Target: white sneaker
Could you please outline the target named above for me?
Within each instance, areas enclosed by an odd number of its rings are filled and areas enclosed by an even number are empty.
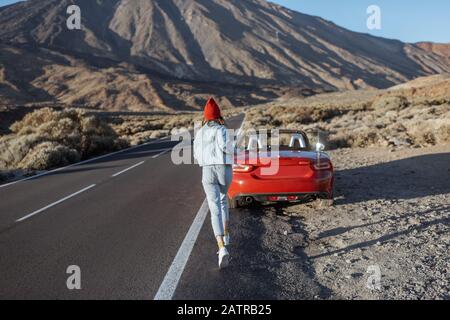
[[[219,268],[222,269],[227,268],[229,265],[229,260],[230,256],[227,249],[225,248],[221,248],[219,252]]]
[[[224,236],[223,241],[224,239],[224,244],[225,246],[229,246],[230,244],[230,236],[228,235],[226,236]]]

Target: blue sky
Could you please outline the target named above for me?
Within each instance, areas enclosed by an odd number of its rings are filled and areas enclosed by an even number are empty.
[[[440,42],[450,42],[450,0],[430,0],[426,1],[420,0],[342,0],[273,0],[271,1],[303,13],[320,16],[348,29],[360,32],[373,34],[379,36],[401,40],[407,42],[429,41]],[[366,12],[369,5],[376,5],[380,7],[381,11],[381,30],[369,30],[366,24],[368,16]]]
[[[426,1],[416,0],[346,0],[342,1],[338,0],[271,0],[274,2],[298,11],[309,14],[320,16],[348,29],[361,32],[368,33],[388,38],[398,39],[407,42],[429,41],[440,42],[450,42],[450,0],[430,0]],[[366,10],[369,5],[378,5],[381,9],[381,30],[368,30],[366,25],[367,17]],[[16,2],[18,2],[13,0],[0,0],[0,6]]]
[[[19,2],[18,1],[10,0],[0,0],[0,6],[2,6],[10,4],[15,2]]]

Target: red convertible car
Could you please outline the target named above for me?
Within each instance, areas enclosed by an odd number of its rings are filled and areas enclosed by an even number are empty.
[[[310,144],[307,134],[303,131],[289,130],[277,130],[276,133],[268,131],[262,132],[258,131],[241,135],[237,142],[239,153],[235,160],[233,171],[233,180],[228,194],[231,208],[248,205],[254,202],[298,202],[318,199],[321,205],[331,206],[333,202],[334,170],[329,156],[323,152],[324,146],[318,142],[314,149]],[[276,135],[276,139],[272,138]],[[275,143],[275,147],[271,144]]]

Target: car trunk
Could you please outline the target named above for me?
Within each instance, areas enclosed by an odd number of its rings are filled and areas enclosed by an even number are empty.
[[[240,164],[250,164],[257,168],[253,170],[251,174],[256,178],[263,180],[291,179],[308,178],[312,176],[314,172],[312,165],[317,159],[317,154],[313,152],[281,151],[275,156],[270,153],[258,153],[257,160],[254,153],[252,161],[249,158],[249,154],[247,151],[245,162],[241,161]]]

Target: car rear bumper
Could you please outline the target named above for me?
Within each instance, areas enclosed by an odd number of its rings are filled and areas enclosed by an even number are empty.
[[[234,199],[251,196],[256,200],[261,201],[269,196],[294,196],[305,197],[317,195],[321,196],[330,195],[333,193],[333,173],[321,173],[323,174],[313,177],[315,178],[301,179],[263,180],[250,178],[249,176],[235,175],[229,192],[229,198]]]

